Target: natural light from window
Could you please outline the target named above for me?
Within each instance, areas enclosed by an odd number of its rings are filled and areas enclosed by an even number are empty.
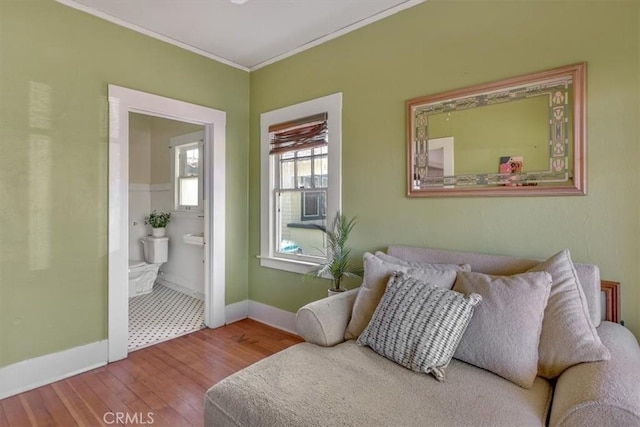
[[[342,94],[335,94],[265,113],[261,115],[261,154],[262,160],[261,181],[261,265],[296,272],[305,272],[311,266],[324,261],[326,256],[325,243],[325,229],[333,214],[340,209],[341,191],[341,118]]]

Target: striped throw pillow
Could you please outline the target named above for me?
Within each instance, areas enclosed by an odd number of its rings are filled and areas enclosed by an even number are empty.
[[[464,295],[460,293],[431,285],[400,272],[396,272],[390,278],[385,292],[368,325],[357,340],[358,345],[368,346],[377,353],[413,371],[431,373],[439,381],[444,381],[444,370],[448,365],[473,314],[474,307],[481,302],[482,298],[479,294]]]

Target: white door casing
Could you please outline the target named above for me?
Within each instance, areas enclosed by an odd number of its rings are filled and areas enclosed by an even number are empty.
[[[127,357],[128,327],[128,231],[129,135],[129,113],[133,112],[202,125],[205,131],[204,191],[206,195],[204,231],[205,241],[205,325],[211,328],[225,325],[225,160],[226,112],[113,85],[108,86],[109,107],[109,202],[108,249],[108,361],[113,362]]]

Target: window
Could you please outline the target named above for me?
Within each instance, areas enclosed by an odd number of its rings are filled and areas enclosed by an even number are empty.
[[[311,266],[325,260],[325,238],[324,231],[328,218],[340,209],[341,185],[341,114],[342,94],[336,94],[262,114],[261,119],[261,265],[268,267],[304,273]]]
[[[275,169],[280,175],[280,192],[294,191],[300,193],[300,201],[297,207],[299,210],[298,219],[293,212],[291,221],[318,221],[326,218],[326,190],[328,186],[328,146],[287,152],[278,156],[276,160],[281,164]],[[305,191],[309,189],[314,191]]]
[[[173,184],[175,208],[176,211],[190,211],[203,212],[203,132],[197,132],[187,135],[171,138],[171,145],[173,152],[173,169],[174,180]]]
[[[301,221],[308,221],[321,220],[326,218],[326,197],[324,191],[310,191],[301,193]]]

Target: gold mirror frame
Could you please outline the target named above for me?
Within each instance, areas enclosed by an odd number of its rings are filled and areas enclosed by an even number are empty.
[[[407,123],[407,196],[412,197],[475,196],[509,196],[586,195],[586,62],[554,69],[413,99],[406,101]],[[548,144],[548,170],[538,171],[519,171],[510,173],[490,172],[476,174],[428,176],[429,115],[438,114],[526,99],[535,96],[546,96],[549,100],[549,139],[543,143]],[[518,153],[504,153],[515,157]],[[499,159],[495,159],[497,170]]]

